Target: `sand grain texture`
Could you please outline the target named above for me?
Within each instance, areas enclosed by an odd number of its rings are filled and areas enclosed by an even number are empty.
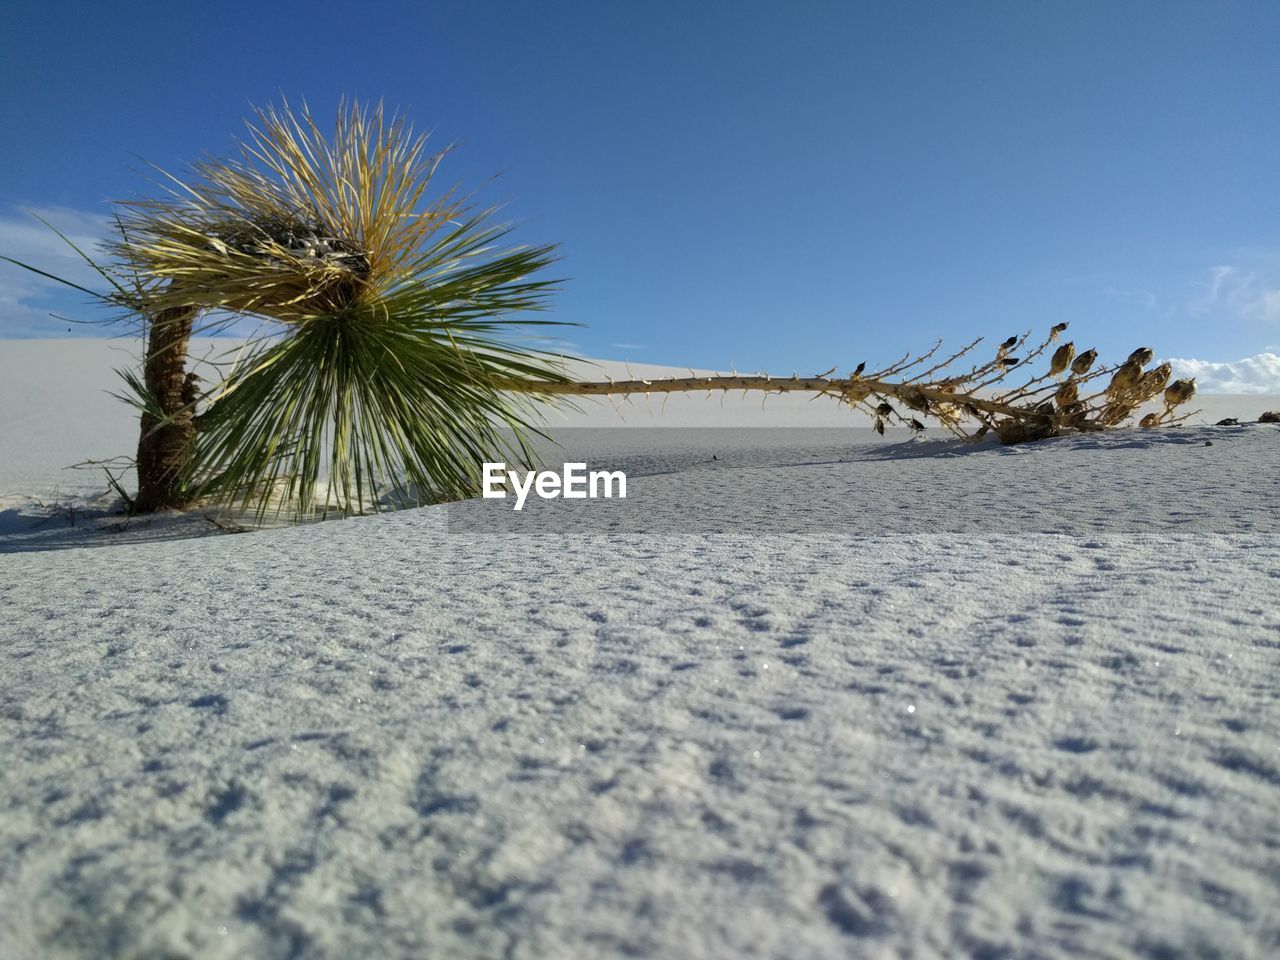
[[[1280,473],[1280,429],[1253,426],[1067,439],[1020,448],[850,447],[847,460],[792,457],[781,440],[723,452],[730,465],[713,469],[678,446],[649,449],[637,490],[661,514],[753,498],[791,519],[861,492],[868,512],[946,497],[973,532],[850,533],[811,525],[788,535],[759,520],[732,532],[464,532],[444,507],[237,536],[133,536],[31,529],[15,507],[0,534],[0,856],[0,957],[69,957],[985,957],[1274,957],[1280,950],[1280,547],[1268,498]],[[1042,485],[1091,472],[1110,483],[1110,530],[1047,533],[981,521],[1002,510],[996,483],[1018,474]],[[1186,534],[1125,519],[1162,496],[1149,479],[1157,463],[1182,484],[1174,513],[1199,496],[1213,520]],[[6,440],[5,492],[43,476]],[[1060,481],[1064,516],[1097,514],[1070,498],[1089,485]]]

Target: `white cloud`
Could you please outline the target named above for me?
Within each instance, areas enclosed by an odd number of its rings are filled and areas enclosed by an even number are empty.
[[[513,334],[513,341],[525,346],[553,354],[560,353],[574,355],[580,354],[582,350],[581,344],[568,339],[543,335],[539,336],[533,336]]]
[[[105,216],[63,207],[33,207],[0,215],[0,255],[7,256],[92,290],[104,289],[106,283],[81,256],[36,216],[44,219],[89,256],[98,256],[98,244],[107,236],[109,223]],[[49,297],[62,291],[82,300],[86,298],[51,280],[11,264],[0,261],[0,336],[39,335],[65,331],[49,315],[51,310]]]
[[[1227,362],[1172,358],[1167,361],[1172,365],[1176,377],[1196,377],[1199,392],[1213,394],[1280,394],[1280,354],[1265,352],[1254,356]]]
[[[105,216],[67,208],[49,207],[33,207],[0,216],[0,253],[77,283],[93,288],[95,279],[101,284],[101,278],[67,243],[36,217],[46,221],[87,254],[96,258],[99,254],[98,245],[108,235],[109,221]],[[1,289],[8,289],[10,282],[9,270],[0,277]],[[26,277],[39,285],[52,283],[27,272]]]
[[[1256,305],[1261,319],[1270,322],[1280,322],[1280,289],[1266,290],[1257,300]]]
[[[640,350],[647,349],[646,345],[633,343],[617,342],[610,345],[614,348],[626,350]]]
[[[1226,315],[1231,318],[1280,324],[1280,277],[1272,263],[1265,268],[1246,269],[1231,265],[1220,265],[1211,268],[1207,279],[1197,284],[1202,292],[1192,300],[1188,307],[1193,314],[1208,315]]]
[[[1208,298],[1211,302],[1217,300],[1222,292],[1223,284],[1231,282],[1241,274],[1237,268],[1229,266],[1215,266],[1210,270],[1212,278]]]

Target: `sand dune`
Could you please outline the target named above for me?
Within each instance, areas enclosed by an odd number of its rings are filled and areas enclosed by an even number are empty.
[[[624,463],[633,481],[626,501],[539,501],[520,515],[495,499],[229,537],[200,518],[135,523],[117,532],[89,500],[103,488],[99,473],[61,470],[69,462],[130,452],[134,427],[126,407],[100,398],[110,380],[103,343],[0,343],[0,492],[10,497],[0,527],[0,957],[618,957],[1271,957],[1280,949],[1280,743],[1280,545],[1271,497],[1280,471],[1280,428],[1257,425],[1074,437],[1015,448],[869,436],[819,404],[768,402],[773,430],[748,430],[759,400],[672,398],[663,421],[702,429],[616,431],[613,410],[600,404],[560,423],[565,448],[602,464]],[[1252,396],[1203,403],[1208,417],[1251,416],[1280,403]],[[88,513],[41,517],[25,498],[53,490]]]

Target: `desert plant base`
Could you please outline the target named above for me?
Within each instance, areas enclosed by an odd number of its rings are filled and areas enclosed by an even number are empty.
[[[155,409],[143,409],[137,457],[138,493],[134,502],[135,513],[149,513],[188,506],[191,498],[183,492],[180,478],[187,465],[195,435],[193,385],[186,372],[188,350],[197,311],[194,307],[176,307],[160,311],[149,321],[144,366],[144,384]]]

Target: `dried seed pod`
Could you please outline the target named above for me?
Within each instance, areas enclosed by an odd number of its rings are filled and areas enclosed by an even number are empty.
[[[1052,355],[1049,372],[1051,376],[1057,376],[1064,372],[1071,363],[1075,355],[1075,350],[1073,342],[1067,342],[1059,347]]]
[[[1059,428],[1049,419],[1025,420],[1010,417],[995,422],[995,429],[1001,441],[1007,445],[1038,440],[1056,436]]]
[[[1172,367],[1166,362],[1143,374],[1140,380],[1140,388],[1145,396],[1154,396],[1166,387],[1172,374]]]
[[[883,436],[885,433],[885,427],[883,421],[877,417],[874,424],[874,428],[879,435]]]
[[[1000,360],[1001,365],[1007,368],[1010,368],[1016,366],[1021,362],[1020,358],[1012,357],[1007,357]]]
[[[925,425],[916,419],[912,417],[909,422],[909,426],[913,431],[918,432],[925,430]]]
[[[866,366],[866,362],[862,360],[857,366],[852,373],[852,377],[856,378],[860,376],[864,371]]]
[[[1104,407],[1099,417],[1100,423],[1104,426],[1113,426],[1125,420],[1133,412],[1134,403],[1122,399],[1110,402]]]
[[[905,405],[911,409],[926,413],[929,413],[929,402],[927,397],[917,388],[904,390],[899,394],[899,398]]]
[[[1003,354],[1012,349],[1017,344],[1019,337],[1014,335],[1005,340],[998,348],[998,353]]]
[[[853,406],[867,398],[871,393],[870,388],[860,384],[851,384],[843,389],[841,393],[841,397],[848,405]]]
[[[1135,362],[1144,368],[1154,357],[1154,352],[1151,348],[1143,347],[1133,351],[1128,358],[1128,362]]]
[[[1064,406],[1059,417],[1059,422],[1064,426],[1079,429],[1084,428],[1088,415],[1088,410],[1085,404],[1077,401]]]
[[[1195,378],[1177,380],[1164,391],[1164,399],[1167,406],[1171,408],[1182,404],[1190,400],[1195,392]]]
[[[1077,356],[1071,367],[1073,375],[1084,375],[1090,370],[1097,357],[1097,350],[1091,349]]]
[[[1065,332],[1069,324],[1066,322],[1062,322],[1053,326],[1050,331],[1050,340],[1056,340],[1061,333]]]
[[[1140,420],[1139,426],[1144,429],[1153,428],[1160,425],[1160,415],[1156,413],[1149,413]]]
[[[892,406],[886,402],[881,401],[876,410],[879,417],[883,417],[892,416],[895,412]]]
[[[1060,408],[1066,408],[1075,403],[1078,399],[1078,388],[1077,383],[1073,380],[1068,380],[1060,385],[1054,398]]]
[[[1137,385],[1142,372],[1141,366],[1133,361],[1127,361],[1117,369],[1107,389],[1107,396],[1112,397],[1118,397],[1124,394],[1132,392]]]

